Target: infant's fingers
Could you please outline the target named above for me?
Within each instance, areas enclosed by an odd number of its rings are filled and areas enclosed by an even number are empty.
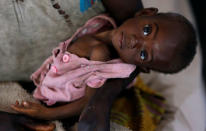
[[[19,112],[19,108],[18,105],[13,105],[13,103],[10,107],[14,110]]]
[[[15,105],[19,105],[19,101],[17,100],[16,99]]]
[[[21,105],[17,99],[15,103],[16,104],[11,104],[17,107],[21,107]]]
[[[21,104],[19,105],[24,106],[24,101],[21,101]]]
[[[11,108],[16,111],[21,113],[26,114],[30,111],[29,110],[24,108],[25,107],[20,107],[15,105],[11,105]]]
[[[27,101],[27,102],[30,106],[34,106],[39,105],[38,103],[34,103],[34,102]]]
[[[18,107],[25,108],[29,108],[30,107],[28,102],[26,101],[21,101],[21,104],[17,105]]]
[[[28,104],[30,108],[35,108],[43,105],[40,105],[42,104],[31,102],[27,101]]]
[[[22,104],[24,107],[29,108],[30,106],[29,102],[25,101],[23,101]]]

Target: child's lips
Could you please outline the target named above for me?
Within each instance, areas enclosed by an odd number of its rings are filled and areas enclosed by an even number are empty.
[[[124,34],[122,31],[120,37],[119,41],[119,45],[120,49],[122,49],[125,41]]]

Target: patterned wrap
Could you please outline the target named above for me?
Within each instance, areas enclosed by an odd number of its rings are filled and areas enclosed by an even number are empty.
[[[156,131],[156,130],[158,126],[164,118],[165,113],[167,109],[165,98],[163,97],[159,94],[151,89],[146,85],[144,83],[140,77],[137,77],[133,84],[132,88],[130,88],[126,90],[117,98],[112,107],[111,115],[110,117],[113,122],[128,128],[129,129],[135,131]]]

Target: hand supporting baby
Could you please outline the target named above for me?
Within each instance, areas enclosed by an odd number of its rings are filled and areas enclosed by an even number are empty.
[[[27,101],[22,101],[21,103],[18,101],[16,101],[16,103],[12,105],[11,106],[12,109],[22,114],[24,114],[34,118],[40,119],[49,120],[51,115],[51,110],[48,108],[38,103],[35,103]]]

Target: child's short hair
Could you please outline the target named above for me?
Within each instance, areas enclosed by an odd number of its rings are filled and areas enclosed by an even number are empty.
[[[194,57],[196,53],[197,40],[195,31],[191,23],[183,16],[179,14],[173,13],[158,13],[158,15],[162,16],[173,22],[173,21],[179,24],[181,24],[182,29],[179,30],[182,31],[182,35],[180,39],[177,44],[180,44],[180,46],[178,46],[177,50],[175,50],[177,55],[176,55],[174,59],[170,64],[170,66],[166,69],[157,69],[156,71],[162,72],[165,73],[175,73],[185,68],[190,64]]]

